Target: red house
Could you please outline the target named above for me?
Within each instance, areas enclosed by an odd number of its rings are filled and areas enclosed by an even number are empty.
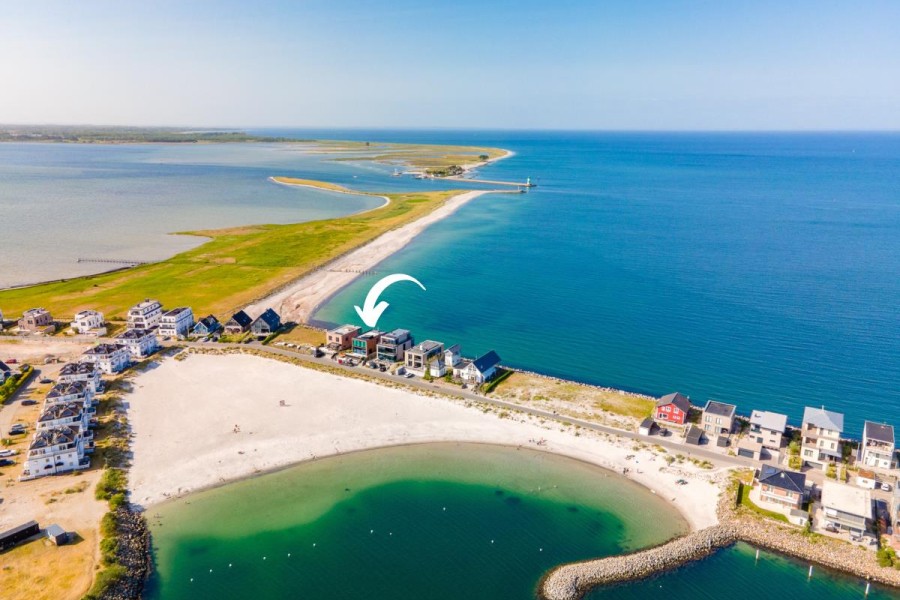
[[[669,422],[675,424],[683,425],[687,420],[690,407],[690,403],[689,398],[677,392],[662,397],[656,402],[655,416],[658,421]]]

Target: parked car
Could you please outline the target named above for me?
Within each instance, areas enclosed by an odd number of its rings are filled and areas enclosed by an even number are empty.
[[[15,461],[8,459],[0,459],[0,467],[10,466],[15,464]]]
[[[881,490],[888,492],[891,491],[891,486],[890,484],[886,482],[882,482],[881,485]]]
[[[380,372],[385,372],[387,371],[387,367],[384,365],[380,365],[379,368]]]
[[[21,435],[26,433],[26,428],[22,425],[14,425],[9,429],[8,434],[11,435]]]
[[[0,458],[7,458],[16,455],[17,452],[14,450],[5,449],[7,450],[0,450]]]
[[[53,382],[51,379],[47,378],[42,378],[40,381],[41,384],[52,384]]]
[[[404,376],[404,377],[409,378],[413,378],[414,376],[414,374],[410,372],[407,372]]]
[[[36,405],[38,401],[30,399],[26,399],[21,402],[22,406],[27,406]]]

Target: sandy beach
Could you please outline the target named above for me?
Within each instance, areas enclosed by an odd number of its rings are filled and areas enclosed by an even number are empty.
[[[430,225],[447,217],[467,203],[484,194],[494,192],[485,190],[463,192],[448,199],[444,204],[424,217],[385,233],[368,243],[330,262],[322,268],[303,277],[279,291],[244,308],[252,316],[257,316],[267,308],[272,308],[281,315],[283,321],[306,322],[318,306],[354,280],[363,272],[371,269],[407,244]]]
[[[164,359],[133,380],[134,388],[125,398],[133,431],[132,502],[146,507],[173,497],[291,464],[335,454],[394,445],[433,442],[477,442],[533,447],[583,460],[622,473],[623,468],[630,469],[629,477],[673,503],[694,529],[716,523],[715,508],[721,471],[706,471],[687,463],[668,468],[661,455],[648,446],[636,451],[633,441],[576,430],[514,413],[502,417],[442,396],[427,396],[358,379],[346,378],[252,355],[184,354],[184,360]],[[682,477],[690,483],[680,486],[674,482]],[[545,440],[539,447],[534,441]]]

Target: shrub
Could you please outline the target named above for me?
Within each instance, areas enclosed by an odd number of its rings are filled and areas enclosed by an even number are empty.
[[[116,583],[126,577],[127,573],[125,568],[121,565],[112,565],[98,572],[90,592],[84,596],[83,600],[100,600],[105,597],[107,590]]]
[[[104,472],[97,484],[95,491],[95,497],[99,500],[110,500],[111,497],[117,494],[124,493],[126,489],[126,477],[125,473],[122,469],[114,468],[107,468]]]

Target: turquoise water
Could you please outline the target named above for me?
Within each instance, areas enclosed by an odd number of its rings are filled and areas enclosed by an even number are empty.
[[[814,567],[812,578],[808,578],[807,565],[786,557],[761,551],[759,560],[755,560],[755,550],[746,544],[740,544],[720,552],[701,562],[692,564],[676,571],[637,583],[595,591],[587,596],[587,600],[646,600],[650,598],[717,600],[724,598],[731,600],[756,600],[772,598],[785,598],[831,600],[865,598],[865,581],[843,576]],[[868,596],[868,600],[885,600],[900,597],[899,593],[873,585]]]
[[[539,577],[554,564],[596,556],[608,555],[663,541],[684,530],[685,522],[662,500],[624,478],[579,462],[539,452],[480,445],[440,444],[378,450],[323,460],[198,494],[150,510],[157,571],[147,597],[162,600],[219,598],[439,599],[532,599]],[[655,527],[645,527],[648,514],[658,521]]]
[[[397,284],[382,296],[392,304],[378,325],[383,329],[406,326],[419,337],[460,343],[468,356],[495,348],[507,364],[552,375],[657,395],[680,389],[700,405],[710,398],[736,403],[745,415],[755,408],[784,412],[798,426],[805,404],[845,412],[847,433],[860,436],[863,419],[895,421],[900,413],[900,320],[896,304],[900,293],[900,134],[653,134],[527,133],[403,132],[404,137],[502,145],[518,154],[481,171],[485,178],[536,179],[540,186],[527,194],[484,196],[437,224],[377,268],[380,273],[401,272],[416,276],[429,291]],[[363,278],[348,288],[314,315],[324,323],[359,322],[352,305],[361,303],[374,278]]]

